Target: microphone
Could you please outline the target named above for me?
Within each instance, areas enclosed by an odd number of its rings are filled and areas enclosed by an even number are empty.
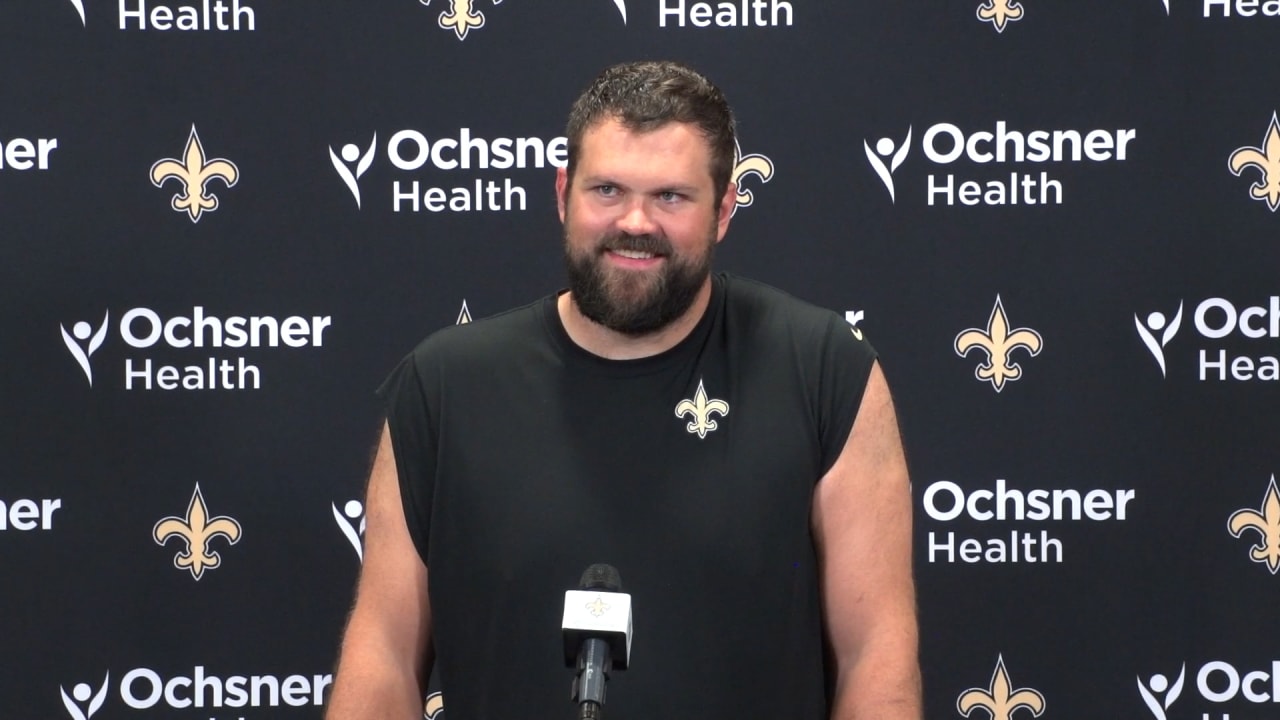
[[[579,704],[579,720],[600,720],[605,698],[605,684],[613,669],[628,668],[632,633],[631,596],[622,592],[619,572],[608,564],[592,564],[582,575],[578,590],[566,591],[562,626],[566,667],[577,668],[571,694],[572,701]]]

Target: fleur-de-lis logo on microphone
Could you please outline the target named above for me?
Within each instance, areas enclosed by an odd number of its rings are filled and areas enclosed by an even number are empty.
[[[377,138],[376,131],[367,150],[362,155],[358,146],[353,143],[349,143],[343,146],[340,156],[329,145],[329,152],[333,166],[352,194],[359,210],[362,201],[358,181],[369,168],[373,161]],[[354,173],[349,166],[354,163],[355,167]]]
[[[235,519],[223,516],[210,518],[198,483],[193,493],[185,518],[172,516],[161,519],[153,528],[153,540],[162,547],[171,537],[177,537],[186,543],[187,551],[178,553],[174,559],[174,567],[188,570],[198,582],[206,569],[214,569],[221,565],[220,553],[209,550],[211,541],[220,536],[233,546],[241,538],[241,526]]]
[[[177,212],[187,212],[193,224],[198,222],[203,213],[215,211],[219,205],[218,197],[208,192],[208,183],[215,178],[223,181],[227,188],[235,186],[240,175],[235,164],[225,159],[207,160],[203,146],[193,124],[182,160],[171,158],[160,160],[152,166],[150,174],[151,180],[156,187],[160,187],[170,179],[177,179],[182,185],[182,191],[172,197],[171,206]]]
[[[693,400],[685,399],[678,403],[674,410],[677,417],[688,415],[693,419],[686,426],[689,433],[696,433],[699,437],[704,439],[708,433],[717,429],[718,423],[710,418],[712,414],[718,414],[724,417],[729,413],[729,406],[725,401],[717,399],[708,399],[701,378]]]
[[[1266,201],[1272,213],[1280,209],[1280,123],[1274,111],[1261,148],[1247,146],[1235,150],[1229,158],[1229,166],[1232,173],[1238,178],[1247,167],[1255,167],[1261,174],[1261,179],[1250,188],[1250,195],[1255,199]]]
[[[755,175],[764,183],[768,183],[773,177],[775,169],[772,161],[766,156],[759,154],[743,155],[739,145],[735,139],[735,160],[730,180],[736,187],[736,203],[733,209],[734,214],[739,207],[748,207],[754,202],[754,195],[752,191],[743,187],[743,178],[748,175]]]
[[[1011,720],[1013,714],[1020,708],[1029,709],[1034,716],[1041,716],[1045,707],[1045,700],[1042,694],[1034,689],[1026,688],[1013,690],[1002,656],[1000,655],[988,689],[974,688],[961,693],[957,701],[957,708],[962,715],[968,718],[975,709],[985,709],[990,715],[992,720]]]
[[[66,330],[65,326],[60,324],[61,333],[66,346],[83,371],[91,388],[93,383],[92,371],[89,361],[90,357],[100,348],[105,339],[109,317],[109,311],[107,311],[99,328],[94,332],[90,324],[83,321],[75,323],[71,333]],[[87,348],[82,348],[79,343],[88,340]]]
[[[1253,529],[1261,535],[1261,541],[1252,548],[1250,556],[1255,562],[1264,563],[1274,576],[1280,568],[1280,496],[1274,475],[1272,476],[1260,510],[1244,509],[1237,511],[1230,517],[1228,527],[1233,536],[1239,538],[1246,529]]]
[[[1017,349],[1024,349],[1033,358],[1041,352],[1042,339],[1039,333],[1029,328],[1009,329],[1009,322],[998,294],[986,329],[970,328],[957,335],[954,345],[957,354],[964,358],[974,347],[982,350],[988,355],[988,362],[977,366],[975,376],[980,380],[989,381],[998,393],[1002,390],[1006,382],[1021,379],[1022,371],[1018,364],[1010,362],[1011,353]]]
[[[605,602],[601,596],[597,596],[594,600],[586,604],[586,608],[593,616],[598,618],[605,614],[611,607]]]
[[[59,687],[65,708],[73,720],[89,720],[102,706],[105,700],[109,682],[109,671],[104,677],[103,683],[95,694],[91,686],[86,683],[79,683],[75,685],[70,696],[62,686]],[[80,704],[88,702],[87,712],[81,709]]]
[[[1009,0],[988,0],[977,8],[977,18],[984,22],[991,22],[994,26],[998,33],[1002,33],[1009,22],[1021,20],[1024,15],[1024,9],[1020,3]]]

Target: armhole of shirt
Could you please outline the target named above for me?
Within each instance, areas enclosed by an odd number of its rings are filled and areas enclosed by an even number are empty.
[[[877,351],[864,339],[859,339],[847,322],[833,314],[829,320],[823,348],[818,402],[823,410],[820,429],[822,444],[822,460],[819,478],[824,477],[842,453],[855,423],[871,370],[878,357]]]

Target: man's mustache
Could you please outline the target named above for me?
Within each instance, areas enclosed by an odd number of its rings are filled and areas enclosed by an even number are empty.
[[[621,251],[641,252],[661,256],[668,256],[672,254],[672,248],[670,242],[665,238],[649,234],[639,235],[634,235],[623,233],[618,233],[604,237],[599,244],[600,251]]]

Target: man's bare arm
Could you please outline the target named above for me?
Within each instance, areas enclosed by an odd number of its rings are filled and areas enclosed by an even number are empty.
[[[428,592],[427,570],[415,548],[406,526],[389,430],[384,426],[368,484],[363,562],[355,603],[344,636],[338,669],[325,720],[408,720],[422,718],[424,690],[431,665],[431,619]]]
[[[912,508],[909,481],[895,414],[886,381],[877,362],[872,369],[855,423],[840,457],[818,485],[814,498],[813,527],[821,565],[825,625],[837,665],[837,684],[831,720],[922,720],[922,707],[911,549]]]

